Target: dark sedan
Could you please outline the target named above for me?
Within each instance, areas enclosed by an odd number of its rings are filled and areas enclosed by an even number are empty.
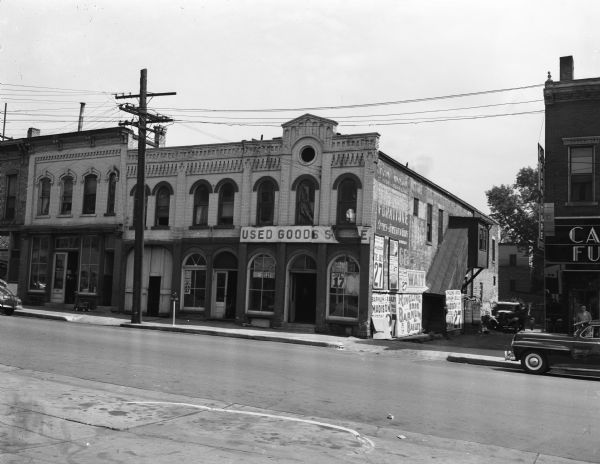
[[[571,335],[523,331],[517,333],[513,337],[510,348],[505,353],[505,360],[521,361],[521,366],[527,373],[536,374],[543,374],[551,368],[576,371],[586,374],[600,375],[600,319],[588,322],[577,324],[575,333]]]
[[[17,296],[12,293],[4,281],[0,280],[0,309],[4,315],[12,315],[16,309],[22,308],[21,301]]]

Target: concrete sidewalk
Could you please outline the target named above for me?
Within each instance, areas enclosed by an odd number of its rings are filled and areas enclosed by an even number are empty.
[[[15,316],[33,317],[96,325],[119,326],[134,329],[166,331],[193,334],[209,335],[316,346],[365,353],[405,355],[409,354],[426,359],[446,360],[452,362],[486,365],[504,368],[518,368],[520,364],[504,360],[503,352],[513,335],[500,333],[481,334],[477,333],[459,334],[447,338],[435,337],[421,337],[411,340],[404,339],[384,340],[363,339],[329,335],[290,330],[240,326],[228,321],[202,320],[195,315],[183,314],[174,321],[170,318],[158,317],[144,317],[142,324],[132,324],[130,314],[113,312],[109,309],[99,308],[90,312],[78,312],[48,307],[28,307],[15,311]]]

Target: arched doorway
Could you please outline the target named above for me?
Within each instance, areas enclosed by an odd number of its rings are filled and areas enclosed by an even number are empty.
[[[182,309],[188,311],[204,311],[206,306],[206,284],[207,270],[206,259],[199,253],[192,253],[186,257],[183,264],[182,271],[182,287],[181,291],[182,299]]]
[[[217,254],[213,260],[212,300],[211,311],[211,317],[218,319],[235,319],[235,314],[236,302],[237,296],[236,292],[237,288],[237,268],[238,264],[236,256],[230,252],[226,251]]]
[[[289,267],[289,279],[290,285],[288,309],[288,322],[292,323],[315,324],[316,320],[316,284],[317,280],[316,267],[316,263],[313,258],[302,253],[294,258]]]

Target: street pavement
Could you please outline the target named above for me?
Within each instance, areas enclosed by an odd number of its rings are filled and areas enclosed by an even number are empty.
[[[0,463],[72,463],[129,462],[143,463],[200,462],[210,463],[233,462],[262,463],[333,462],[422,463],[435,461],[447,463],[512,463],[561,464],[583,462],[502,447],[420,434],[392,425],[384,427],[341,420],[335,423],[325,419],[250,407],[244,405],[190,397],[0,365]],[[237,326],[225,322],[182,319],[146,318],[142,324],[130,324],[130,315],[103,311],[84,313],[25,307],[14,315],[47,318],[75,323],[121,326],[152,330],[162,330],[303,344],[385,355],[419,354],[429,359],[469,359],[475,362],[503,363],[502,351],[510,334],[467,334],[421,341],[373,340]]]
[[[237,325],[229,321],[203,320],[193,314],[182,314],[174,320],[170,317],[144,317],[141,324],[131,323],[131,314],[115,312],[103,307],[89,312],[77,312],[49,307],[25,307],[14,312],[16,316],[34,317],[58,320],[67,322],[127,327],[144,330],[155,330],[239,338],[325,347],[351,351],[383,354],[410,351],[428,359],[444,359],[450,362],[466,363],[508,368],[519,368],[519,363],[504,360],[504,349],[510,344],[511,334],[492,332],[485,334],[472,330],[462,334],[458,333],[443,337],[438,335],[430,336],[420,336],[406,339],[378,340],[320,334],[294,330],[263,328]]]

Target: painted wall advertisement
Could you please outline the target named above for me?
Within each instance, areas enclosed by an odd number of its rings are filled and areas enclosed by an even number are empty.
[[[385,247],[385,239],[381,236],[375,235],[374,239],[373,254],[373,288],[381,290],[384,289],[384,271],[385,259],[384,255]]]
[[[463,300],[461,290],[445,290],[447,312],[446,315],[446,324],[447,330],[457,330],[462,328],[463,322]]]
[[[396,295],[392,295],[383,293],[373,293],[372,298],[372,310],[371,319],[374,331],[372,335],[373,339],[391,339],[394,335],[394,323],[392,315],[395,310],[396,304]]]

